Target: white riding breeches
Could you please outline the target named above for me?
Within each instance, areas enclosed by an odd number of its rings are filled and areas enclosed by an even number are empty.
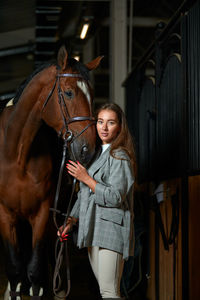
[[[120,298],[120,283],[122,275],[124,263],[123,259],[122,254],[107,249],[96,247],[91,247],[87,249],[90,263],[94,274],[97,280],[102,298]]]

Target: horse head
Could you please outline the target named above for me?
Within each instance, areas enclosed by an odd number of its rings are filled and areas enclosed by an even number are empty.
[[[95,122],[92,113],[93,92],[89,80],[89,71],[97,68],[103,56],[98,57],[85,65],[77,61],[73,58],[69,59],[65,47],[61,47],[58,53],[57,62],[58,60],[58,66],[56,71],[54,83],[48,95],[43,103],[42,114],[42,119],[50,126],[56,129],[57,133],[65,140],[67,141],[71,159],[80,161],[82,164],[86,165],[94,155],[96,142],[96,135]],[[52,76],[50,72],[48,76]]]

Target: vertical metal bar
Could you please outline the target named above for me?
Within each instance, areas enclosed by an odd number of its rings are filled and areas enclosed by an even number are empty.
[[[182,176],[181,181],[181,221],[181,230],[182,234],[181,238],[182,242],[182,300],[189,300],[189,283],[188,254],[188,176],[187,172],[188,168],[188,157],[189,151],[188,147],[190,135],[188,131],[189,130],[190,122],[188,122],[190,114],[189,109],[188,100],[190,96],[190,80],[191,80],[189,72],[190,67],[190,63],[188,53],[188,43],[190,42],[188,39],[188,20],[187,15],[184,15],[181,21],[181,34],[182,40],[181,44],[182,62],[182,76],[183,88],[182,92],[183,100],[182,110],[181,143],[182,147],[181,156],[181,160],[182,164],[181,169]]]
[[[129,21],[129,43],[128,60],[128,73],[130,73],[132,68],[132,50],[133,36],[132,31],[133,33],[133,4],[134,0],[130,0],[130,4]]]
[[[110,97],[111,101],[116,103],[120,105],[123,110],[125,109],[125,99],[124,90],[122,84],[125,79],[127,75],[127,0],[111,0],[110,4],[111,10],[111,19],[110,26],[111,30],[110,47],[110,51],[111,73],[110,80],[111,78],[110,87]]]

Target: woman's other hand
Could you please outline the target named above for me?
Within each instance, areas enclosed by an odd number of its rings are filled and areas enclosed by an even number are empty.
[[[62,225],[57,232],[57,234],[60,238],[60,236],[63,237],[69,232],[72,231],[73,225],[75,225],[77,223],[77,219],[73,217],[69,217],[67,220],[67,222],[65,227],[64,229]]]

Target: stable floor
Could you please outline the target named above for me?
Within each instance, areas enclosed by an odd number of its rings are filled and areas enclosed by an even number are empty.
[[[98,287],[90,266],[87,255],[86,249],[80,250],[69,242],[69,250],[70,264],[71,286],[70,293],[67,299],[72,300],[78,300],[82,299],[93,300],[97,300],[101,299],[99,293]],[[7,280],[5,275],[4,266],[4,257],[2,249],[2,245],[0,242],[0,300],[3,300],[3,296],[5,289],[7,285]],[[148,300],[142,296],[136,291],[133,294],[129,296],[129,300]],[[50,280],[49,286],[50,286],[47,294],[43,300],[54,300],[51,287],[52,285]],[[24,295],[22,300],[30,300],[30,296]]]

